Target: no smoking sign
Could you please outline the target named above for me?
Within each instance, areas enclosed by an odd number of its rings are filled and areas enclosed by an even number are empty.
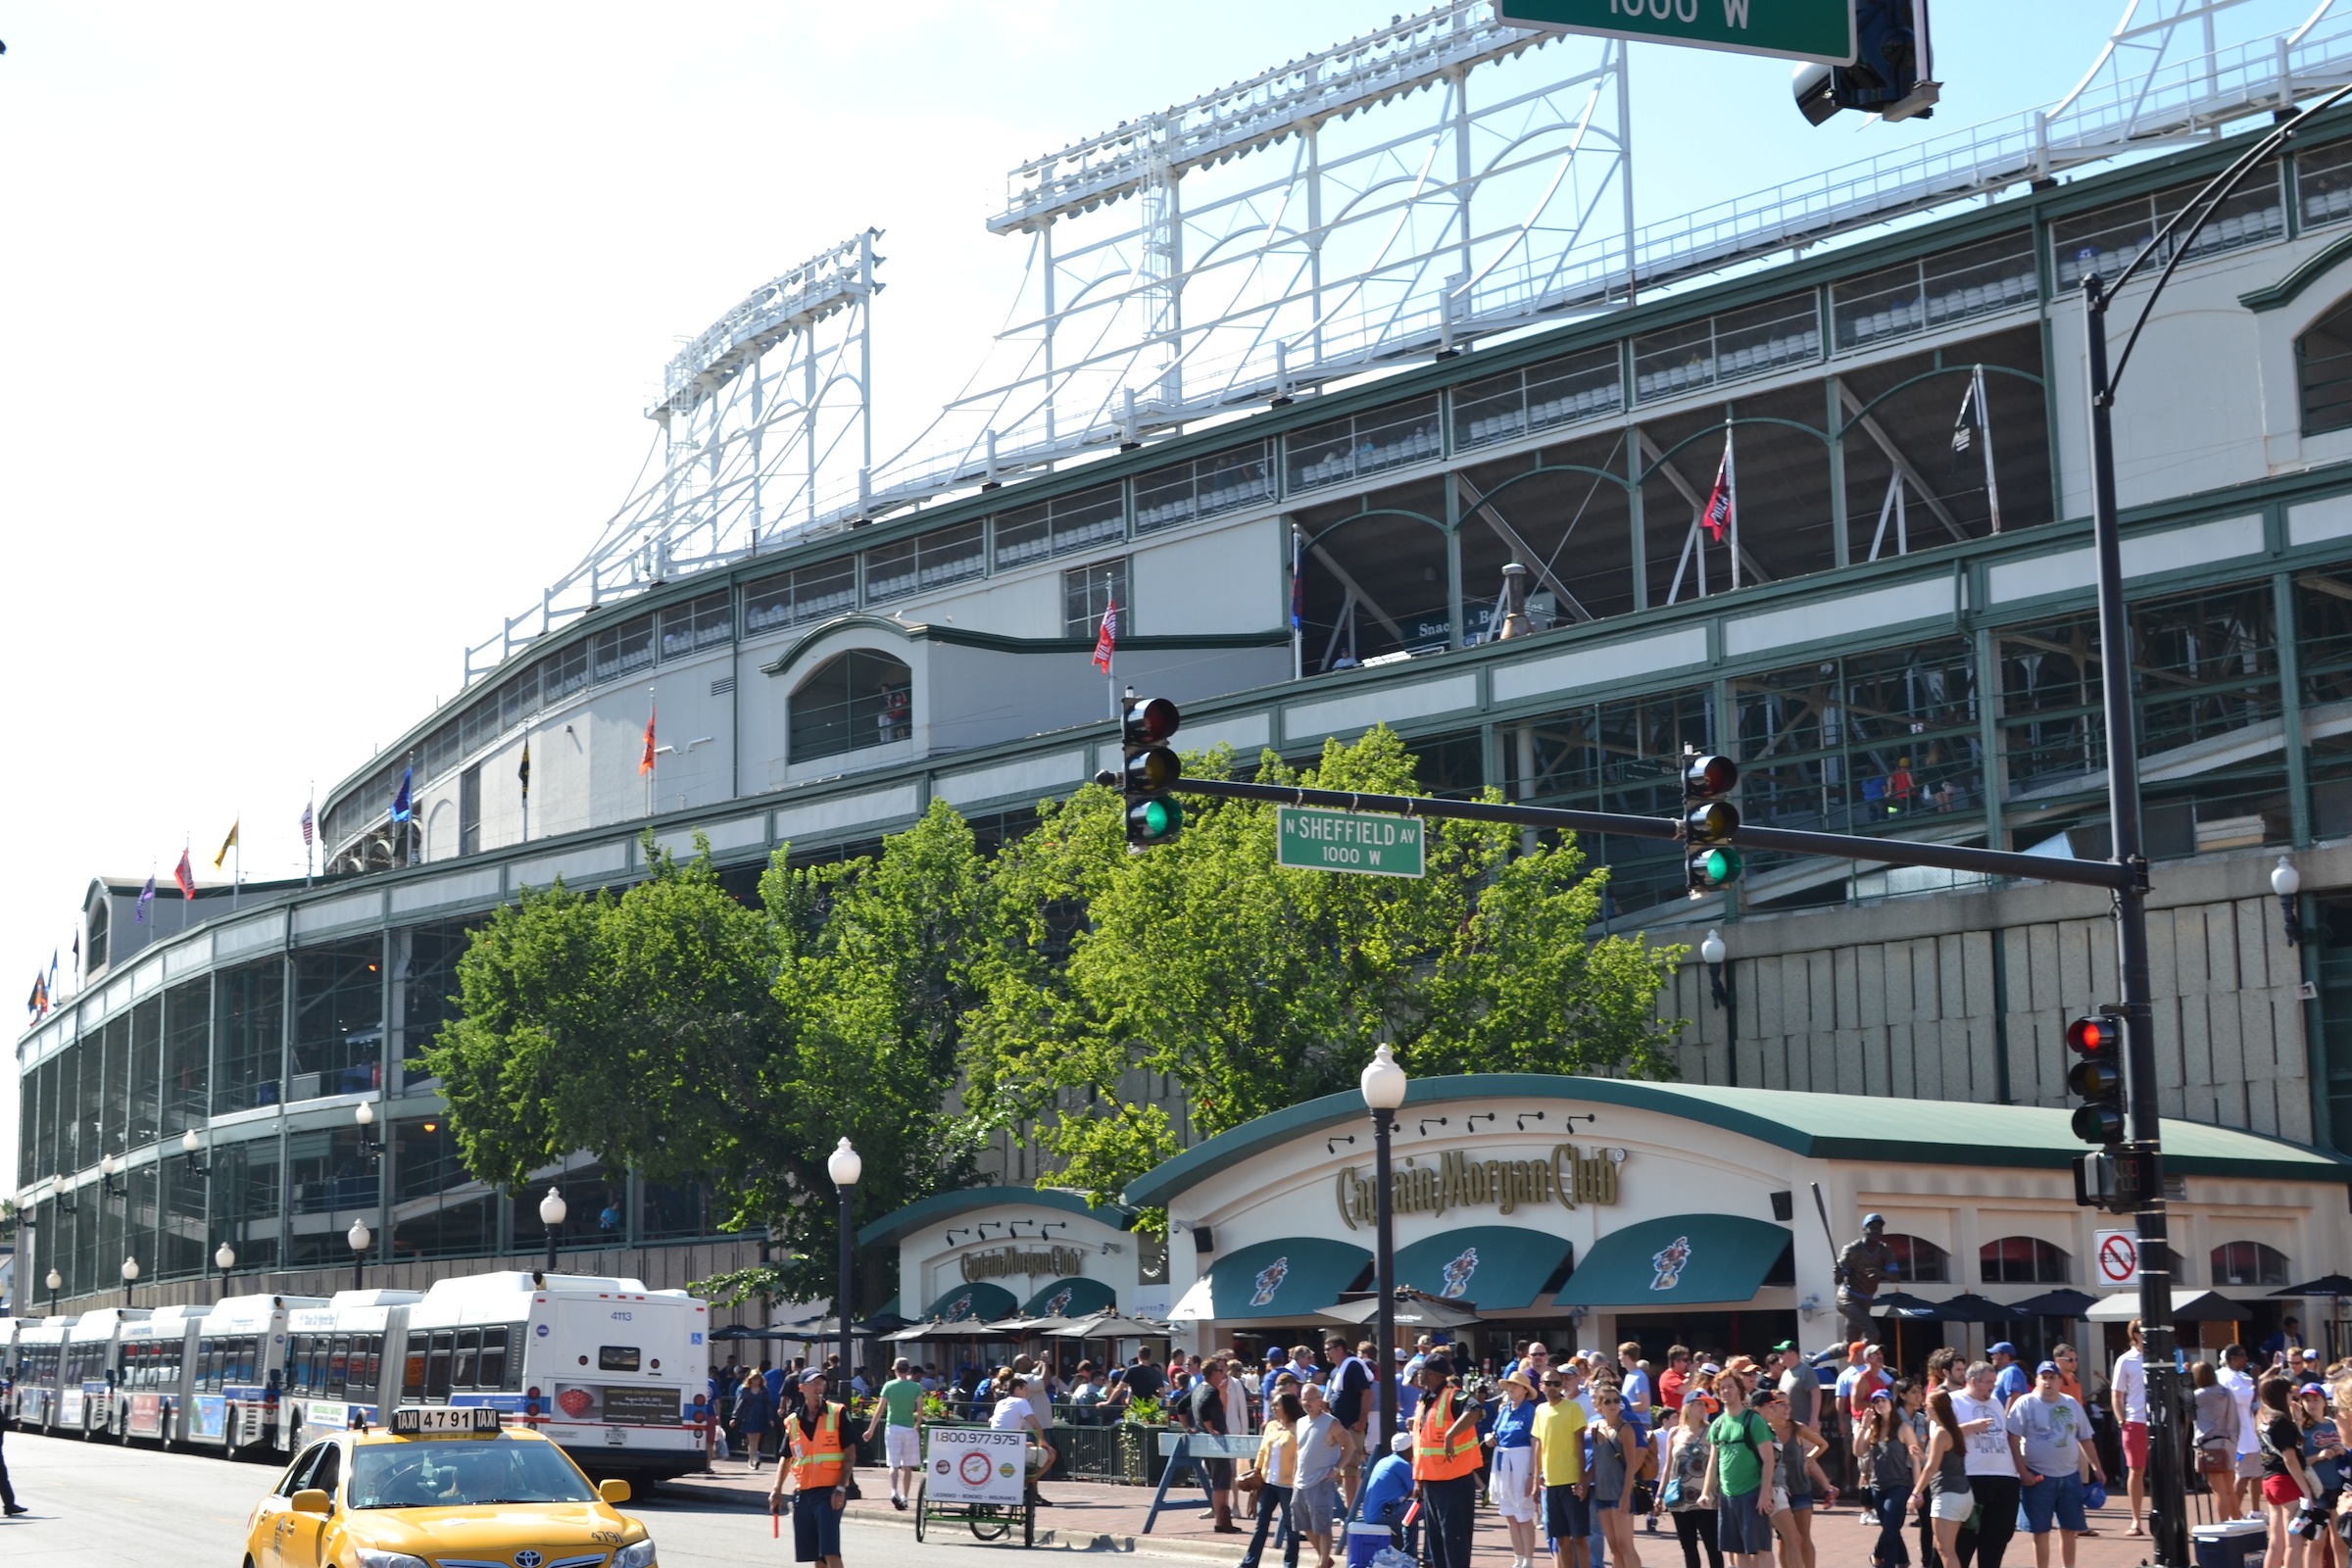
[[[2113,1290],[2137,1285],[2139,1277],[2139,1259],[2135,1233],[2124,1230],[2106,1230],[2094,1232],[2094,1258],[2099,1284]]]

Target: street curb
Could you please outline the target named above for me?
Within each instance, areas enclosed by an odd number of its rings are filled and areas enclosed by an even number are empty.
[[[1238,1563],[1239,1551],[1216,1544],[1115,1534],[1042,1528],[1036,1533],[1034,1547],[1078,1552],[1101,1552],[1176,1557],[1194,1561],[1226,1564]],[[751,1511],[765,1512],[764,1495],[742,1488],[694,1485],[677,1479],[660,1484],[657,1494],[660,1500],[691,1500]],[[894,1511],[870,1512],[861,1509],[845,1514],[845,1524],[871,1525],[913,1532],[913,1515]]]

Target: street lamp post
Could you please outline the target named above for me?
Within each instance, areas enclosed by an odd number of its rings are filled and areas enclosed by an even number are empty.
[[[217,1250],[213,1259],[220,1274],[220,1294],[224,1299],[228,1293],[230,1274],[235,1265],[237,1255],[232,1246],[224,1240]]]
[[[50,1296],[50,1306],[49,1315],[53,1316],[57,1314],[57,1296],[64,1283],[62,1273],[53,1265],[47,1272],[45,1284]]]
[[[552,1185],[538,1205],[539,1215],[546,1229],[546,1258],[544,1272],[550,1276],[557,1270],[557,1251],[559,1235],[567,1215],[567,1205],[560,1190]]]
[[[828,1173],[836,1186],[839,1199],[839,1276],[835,1306],[840,1332],[841,1383],[837,1393],[847,1401],[853,1363],[851,1309],[853,1249],[852,1224],[852,1197],[862,1170],[862,1161],[845,1135],[827,1160]]]
[[[2300,945],[2302,930],[2298,898],[2300,887],[2300,874],[2289,858],[2282,855],[2270,875],[2270,882],[2279,903],[2284,939],[2290,947]]]
[[[132,1301],[132,1289],[141,1271],[135,1256],[126,1256],[120,1269],[124,1291],[124,1309],[130,1308]]]
[[[188,1162],[188,1172],[192,1177],[205,1178],[209,1176],[209,1167],[202,1157],[203,1144],[198,1134],[192,1127],[184,1131],[179,1143],[181,1152]]]
[[[1388,1436],[1395,1429],[1400,1401],[1396,1379],[1394,1312],[1396,1292],[1391,1148],[1393,1113],[1403,1104],[1408,1085],[1407,1073],[1395,1061],[1390,1046],[1378,1046],[1374,1059],[1360,1074],[1360,1091],[1371,1115],[1374,1137],[1376,1207],[1375,1284],[1377,1293],[1375,1385],[1380,1414],[1375,1452],[1385,1452]]]
[[[364,1261],[373,1237],[363,1218],[355,1218],[345,1237],[354,1256],[354,1279],[353,1290],[358,1291],[364,1289]]]

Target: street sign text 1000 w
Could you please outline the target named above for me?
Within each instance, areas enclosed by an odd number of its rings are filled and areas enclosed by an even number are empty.
[[[1501,21],[1516,25],[1558,29],[1840,65],[1852,65],[1857,52],[1852,0],[1499,0]]]
[[[1282,806],[1278,809],[1278,863],[1285,867],[1419,878],[1424,872],[1424,823],[1412,817]]]

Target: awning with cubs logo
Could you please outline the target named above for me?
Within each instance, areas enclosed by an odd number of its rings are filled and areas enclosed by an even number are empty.
[[[1110,1286],[1099,1280],[1079,1276],[1058,1279],[1040,1290],[1019,1309],[1024,1317],[1073,1319],[1119,1310],[1115,1294]]]
[[[1246,1246],[1218,1260],[1170,1314],[1179,1319],[1307,1321],[1338,1301],[1342,1293],[1358,1287],[1369,1275],[1373,1255],[1368,1250],[1325,1237],[1293,1237]]]
[[[1643,1220],[1601,1236],[1576,1268],[1554,1300],[1562,1308],[1582,1306],[1629,1311],[1674,1308],[1695,1304],[1747,1304],[1791,1250],[1792,1232],[1770,1222],[1727,1214],[1695,1214]]]
[[[1396,1282],[1440,1299],[1472,1302],[1484,1313],[1532,1307],[1568,1278],[1572,1244],[1564,1238],[1523,1227],[1492,1226],[1451,1229],[1400,1249],[1395,1256]]]

